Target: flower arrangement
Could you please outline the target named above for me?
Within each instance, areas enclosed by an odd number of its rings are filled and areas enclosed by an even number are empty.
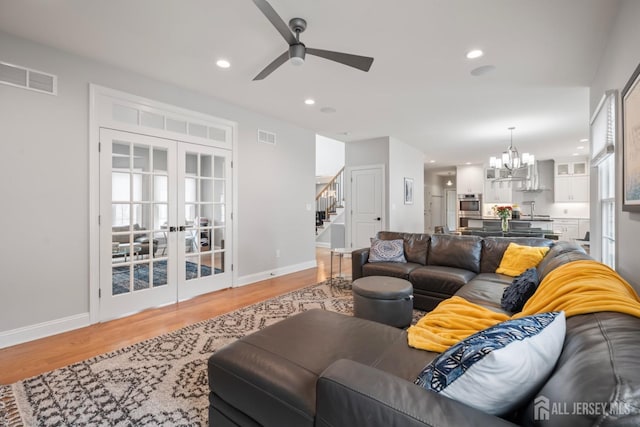
[[[493,209],[494,213],[500,218],[504,220],[510,218],[512,214],[512,207],[510,206],[500,206],[494,205],[492,209]]]

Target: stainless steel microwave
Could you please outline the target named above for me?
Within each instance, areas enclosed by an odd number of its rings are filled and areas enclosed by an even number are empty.
[[[481,216],[482,212],[482,194],[458,194],[458,211],[461,216]]]

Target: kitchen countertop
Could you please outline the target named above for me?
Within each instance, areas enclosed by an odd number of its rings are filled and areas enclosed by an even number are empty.
[[[555,220],[549,217],[534,217],[534,219],[523,218],[517,219],[509,219],[510,222],[536,222],[540,221],[547,222],[552,222]],[[501,221],[501,219],[500,218],[490,217],[482,217],[481,220],[486,221]]]

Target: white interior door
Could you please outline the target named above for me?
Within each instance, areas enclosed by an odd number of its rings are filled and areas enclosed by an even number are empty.
[[[231,286],[231,179],[229,151],[200,145],[108,129],[100,129],[100,320],[106,320],[137,312],[147,308],[168,304],[200,294]]]
[[[370,246],[370,238],[375,237],[378,231],[381,231],[384,223],[383,217],[384,205],[383,172],[382,166],[369,168],[355,169],[351,171],[351,192],[350,196],[351,200],[351,240],[353,248],[361,248]]]
[[[178,214],[179,232],[179,240],[184,241],[184,245],[178,245],[178,284],[178,299],[182,300],[197,295],[231,286],[230,254],[229,250],[231,214],[231,160],[230,151],[193,144],[180,144],[178,156],[179,160],[178,173],[181,182],[178,188],[178,199],[180,207]]]
[[[175,222],[176,206],[176,142],[163,139],[101,128],[100,135],[101,148],[100,159],[100,320],[106,320],[139,311],[144,308],[167,304],[176,301],[177,282],[170,278],[175,276],[175,263],[170,262],[169,254],[174,252],[171,239],[167,239],[168,231],[164,226]]]

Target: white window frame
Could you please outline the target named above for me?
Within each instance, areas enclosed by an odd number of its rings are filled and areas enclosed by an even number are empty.
[[[591,166],[597,170],[597,202],[594,213],[595,217],[591,221],[591,255],[615,269],[616,249],[616,212],[615,189],[616,167],[615,157],[616,129],[616,111],[618,103],[618,92],[614,90],[607,90],[595,110],[590,123],[591,134],[590,139],[592,157]]]

